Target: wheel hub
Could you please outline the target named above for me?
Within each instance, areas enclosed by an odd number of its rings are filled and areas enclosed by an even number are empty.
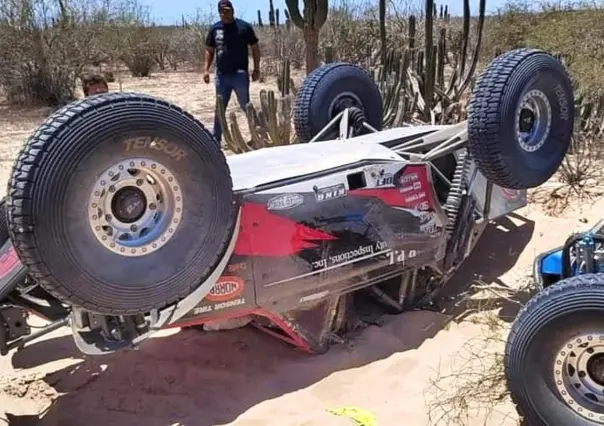
[[[531,90],[524,95],[521,100],[516,111],[516,135],[518,142],[522,149],[528,152],[535,152],[543,146],[551,128],[551,106],[545,94],[539,90]]]
[[[144,192],[136,187],[124,187],[116,193],[112,200],[112,212],[118,221],[126,223],[130,223],[135,222],[142,217],[146,209],[147,201]]]
[[[521,133],[530,133],[533,128],[535,124],[535,114],[532,110],[525,108],[521,109],[519,127]]]
[[[589,359],[587,366],[587,373],[590,377],[593,380],[599,385],[604,387],[604,353],[598,353]]]
[[[354,93],[350,92],[343,92],[336,97],[331,103],[329,109],[329,118],[330,120],[334,118],[341,112],[348,108],[356,107],[362,110],[362,103],[358,97]]]
[[[556,388],[560,396],[567,406],[585,418],[600,424],[604,425],[604,334],[593,333],[576,336],[564,344],[559,351],[554,361],[553,376]]]
[[[148,254],[160,248],[170,240],[175,233],[182,220],[183,200],[180,186],[176,178],[169,169],[157,161],[141,158],[123,160],[107,169],[97,180],[89,200],[88,216],[90,225],[98,241],[109,250],[125,256],[140,256]]]

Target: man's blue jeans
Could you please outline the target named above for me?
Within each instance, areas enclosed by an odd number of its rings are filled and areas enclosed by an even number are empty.
[[[245,71],[241,71],[231,74],[221,74],[217,73],[215,78],[216,92],[216,96],[221,95],[226,109],[229,103],[232,91],[236,93],[240,107],[244,112],[249,100],[249,92],[250,82],[249,73]],[[213,132],[215,138],[220,144],[222,135],[222,129],[218,117],[218,112],[215,111],[214,127]]]

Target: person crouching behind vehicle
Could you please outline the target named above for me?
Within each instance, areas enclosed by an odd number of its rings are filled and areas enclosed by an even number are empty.
[[[95,74],[89,74],[85,76],[81,79],[83,92],[86,97],[97,94],[102,93],[106,93],[109,91],[108,84],[106,80],[102,75],[94,73]]]

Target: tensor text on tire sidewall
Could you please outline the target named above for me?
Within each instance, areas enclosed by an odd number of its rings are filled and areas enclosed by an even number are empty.
[[[513,98],[508,95],[502,102],[504,106],[502,117],[502,139],[515,142],[503,145],[503,154],[509,157],[511,162],[518,158],[536,174],[543,173],[559,163],[566,152],[567,146],[564,141],[569,140],[572,134],[574,113],[572,88],[568,85],[560,70],[548,67],[532,77],[518,73],[519,77],[511,84],[508,93],[515,94]],[[552,115],[548,118],[550,123],[547,135],[538,148],[532,152],[521,145],[517,133],[518,109],[523,98],[532,91],[541,94],[546,98]],[[531,62],[539,56],[530,57],[519,66],[528,68],[532,66]]]

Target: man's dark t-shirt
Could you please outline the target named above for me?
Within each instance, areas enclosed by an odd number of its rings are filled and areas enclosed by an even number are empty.
[[[226,24],[221,21],[214,24],[209,31],[206,40],[206,45],[215,49],[215,60],[217,72],[221,74],[230,74],[235,73],[240,70],[248,71],[248,45],[252,45],[258,42],[258,38],[256,36],[252,26],[248,23],[240,19],[235,19],[232,23]]]

